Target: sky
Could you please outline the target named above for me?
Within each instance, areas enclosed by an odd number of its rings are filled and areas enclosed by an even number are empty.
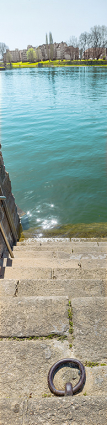
[[[0,10],[0,42],[4,42],[8,46],[11,51],[16,48],[21,49],[26,48],[30,44],[35,47],[46,42],[46,33],[52,32],[53,40],[55,42],[68,41],[72,35],[78,38],[81,33],[85,31],[89,32],[91,27],[95,25],[107,25],[107,0],[36,0],[0,0],[1,5]]]

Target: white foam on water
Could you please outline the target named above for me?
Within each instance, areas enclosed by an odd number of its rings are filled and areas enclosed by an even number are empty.
[[[32,215],[30,211],[27,211],[27,215],[28,217],[32,217]]]
[[[42,226],[44,230],[46,229],[50,229],[54,227],[58,224],[57,220],[52,218],[52,219],[47,220],[46,218],[42,223]]]

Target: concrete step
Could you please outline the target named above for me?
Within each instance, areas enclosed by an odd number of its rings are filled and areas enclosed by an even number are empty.
[[[96,248],[90,247],[92,248],[88,247],[83,248],[82,246],[77,246],[73,248],[70,246],[57,247],[57,246],[52,247],[48,246],[44,246],[44,244],[41,246],[35,246],[31,245],[27,246],[28,245],[22,246],[15,246],[14,249],[14,254],[15,258],[20,258],[23,254],[23,257],[27,258],[33,256],[31,257],[38,258],[39,256],[43,256],[47,258],[47,255],[49,255],[49,258],[55,259],[53,258],[62,259],[76,259],[80,260],[82,258],[96,259],[98,258],[102,260],[107,258],[107,247],[103,247],[101,248],[97,246]]]
[[[41,265],[41,267],[33,267],[25,265],[21,266],[19,261],[16,268],[13,261],[13,266],[11,262],[11,267],[6,267],[5,272],[5,279],[14,279],[15,277],[18,279],[28,279],[26,278],[33,279],[70,279],[74,278],[85,279],[105,279],[105,281],[107,276],[107,272],[106,268],[99,268],[99,266],[94,269],[91,264],[88,269],[81,267],[81,263],[77,268],[65,267],[46,267]]]
[[[18,337],[31,336],[44,336],[55,333],[53,334],[67,335],[69,331],[68,308],[68,297],[55,297],[57,296],[49,297],[51,296],[43,297],[45,296],[39,297],[13,297],[2,297],[0,303],[0,336],[3,337],[20,336]]]
[[[64,358],[75,358],[73,350],[69,348],[69,344],[66,340],[60,341],[54,338],[51,340],[43,338],[44,339],[32,340],[4,340],[0,341],[0,360],[1,368],[0,366],[1,375],[0,373],[1,384],[0,399],[12,397],[13,398],[17,395],[17,402],[19,402],[21,397],[29,399],[29,397],[36,398],[47,396],[51,396],[55,402],[56,397],[52,395],[48,387],[47,377],[50,367],[56,362]],[[86,376],[86,381],[82,390],[79,394],[80,399],[83,394],[87,396],[105,396],[107,389],[107,365],[103,366],[99,365],[91,367],[85,366]],[[55,374],[54,381],[55,388],[63,389],[65,388],[65,384],[70,381],[74,387],[78,381],[80,377],[78,369],[70,367],[63,367]],[[74,399],[78,395],[75,395]],[[62,405],[63,403],[63,397],[62,399]]]
[[[44,425],[72,425],[81,425],[107,425],[107,396],[91,396],[83,397],[77,396],[75,397],[64,397],[63,399],[58,397],[44,398],[37,399],[33,398],[23,399],[17,400],[17,397],[8,399],[6,398],[0,401],[1,425],[38,425],[42,423]]]
[[[77,358],[79,357],[83,362],[88,359],[91,361],[98,361],[103,360],[103,361],[107,360],[107,298],[101,297],[92,297],[88,298],[72,298],[73,322],[73,327],[74,331],[73,333],[74,339],[74,343],[73,345],[74,349],[74,353]]]
[[[81,239],[77,238],[73,239],[61,238],[29,238],[21,242],[17,242],[16,248],[15,246],[14,249],[16,251],[20,250],[21,247],[26,250],[26,248],[34,250],[38,250],[42,251],[47,250],[55,250],[68,252],[72,252],[72,248],[74,251],[74,253],[81,253],[81,252],[85,253],[86,251],[91,253],[94,251],[93,250],[98,253],[99,251],[107,253],[107,239],[99,239],[101,240],[95,239]]]
[[[54,267],[52,268],[60,267],[64,267],[77,268],[81,266],[83,269],[98,268],[96,267],[102,268],[106,268],[107,266],[107,258],[103,257],[102,255],[102,259],[97,256],[96,258],[92,259],[91,258],[87,256],[87,258],[84,257],[80,259],[79,255],[77,259],[74,258],[70,255],[64,253],[63,257],[55,256],[52,257],[51,253],[45,252],[45,254],[40,252],[40,254],[38,253],[36,257],[32,256],[32,250],[30,257],[29,254],[25,257],[23,251],[21,256],[21,253],[19,258],[15,257],[12,261],[12,266],[17,267],[42,267]],[[10,262],[7,258],[7,267],[9,262],[10,265]]]
[[[47,296],[47,290],[50,296],[56,295],[57,296],[66,296],[66,294],[71,301],[72,298],[81,297],[107,296],[107,281],[102,279],[79,279],[73,278],[75,279],[56,280],[58,279],[26,279],[22,280],[12,279],[6,280],[8,279],[2,279],[0,282],[0,297],[8,296],[12,296],[16,295],[18,297],[27,296],[25,297],[34,296]]]

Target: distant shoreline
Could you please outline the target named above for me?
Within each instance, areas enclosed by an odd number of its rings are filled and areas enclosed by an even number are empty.
[[[96,67],[100,66],[102,67],[102,66],[106,67],[107,65],[107,60],[78,60],[72,61],[68,60],[57,60],[51,61],[47,60],[49,61],[43,61],[34,63],[24,62],[11,63],[10,65],[9,62],[6,66],[6,69],[27,68],[40,68],[51,67],[55,67],[78,66],[98,66]]]

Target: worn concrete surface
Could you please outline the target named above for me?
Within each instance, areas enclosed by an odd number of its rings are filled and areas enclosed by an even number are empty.
[[[105,425],[107,421],[107,338],[106,334],[107,324],[107,241],[87,240],[38,240],[29,240],[17,245],[14,250],[15,260],[5,260],[4,267],[7,265],[5,273],[5,279],[0,279],[0,293],[2,312],[1,320],[2,336],[6,332],[7,337],[0,340],[1,403],[1,425],[37,425],[41,424],[48,425],[69,425],[74,424],[91,425]],[[86,373],[86,382],[81,392],[72,398],[57,398],[50,393],[47,382],[47,374],[53,363],[65,357],[72,358],[77,358],[85,364],[87,360]],[[67,367],[59,370],[53,379],[57,388],[64,388],[66,382],[70,380],[75,385],[79,378],[77,369]],[[67,339],[62,342],[57,336],[51,339],[39,336],[66,332],[69,326],[68,319],[68,297],[71,301],[73,313],[73,336],[67,333]],[[10,335],[21,336],[29,335],[29,339],[20,340],[14,339],[8,339]],[[38,339],[32,339],[32,335],[39,335]]]
[[[98,297],[103,296],[107,296],[107,284],[106,280],[101,279],[79,279],[73,278],[75,279],[67,279],[63,280],[49,279],[51,280],[45,279],[26,279],[22,280],[8,279],[10,280],[5,279],[0,281],[0,296],[13,296],[16,294],[17,297],[28,296],[43,296],[41,295],[47,296],[47,287],[49,292],[50,296],[54,295],[59,296],[68,296],[70,300],[76,297],[84,297],[96,296]]]
[[[53,268],[45,267],[27,267],[27,263],[26,266],[20,266],[20,260],[19,263],[17,267],[14,267],[14,262],[12,266],[13,267],[6,267],[5,272],[5,279],[14,279],[16,276],[16,279],[65,279],[63,280],[68,279],[77,278],[82,279],[86,278],[91,279],[106,279],[107,277],[107,273],[106,268],[98,269],[100,268],[93,269],[90,265],[90,269],[84,269],[81,267],[81,263],[79,262],[78,268],[64,267]]]
[[[17,242],[17,246],[14,247],[14,250],[17,251],[22,249],[24,250],[28,249],[29,253],[32,250],[38,250],[42,251],[46,250],[54,250],[55,252],[59,251],[63,251],[68,253],[73,251],[73,253],[88,253],[90,254],[94,252],[98,253],[107,253],[107,238],[103,238],[103,239],[99,238],[93,239],[95,238],[81,238],[52,238],[28,238],[30,239],[26,239],[21,242]]]
[[[68,309],[68,297],[55,297],[57,296],[49,297],[43,297],[24,297],[20,298],[16,297],[4,297],[0,302],[0,311],[1,309],[0,318],[0,336],[18,336],[20,337],[37,335],[36,336],[48,335],[52,333],[64,335],[67,335],[69,330]]]
[[[66,268],[70,267],[71,269],[74,268],[78,269],[79,266],[78,263],[81,263],[81,267],[84,269],[91,269],[89,268],[95,269],[97,268],[102,269],[102,267],[106,267],[107,262],[107,258],[103,257],[102,259],[98,257],[94,258],[92,262],[92,258],[80,258],[80,256],[79,255],[76,259],[74,258],[70,258],[73,256],[64,253],[62,258],[55,258],[55,256],[51,257],[51,255],[47,253],[47,256],[40,253],[40,255],[38,256],[30,257],[29,255],[25,257],[23,253],[23,255],[20,259],[20,267],[29,267],[27,268],[34,267],[41,267],[41,264],[45,267],[57,268],[62,266]],[[19,258],[14,257],[13,261],[12,259],[12,264],[14,268],[19,267]]]
[[[48,425],[86,425],[106,425],[107,421],[107,397],[78,397],[80,396],[71,398],[72,397],[57,398],[53,397],[49,398],[44,398],[37,400],[32,398],[26,399],[22,399],[19,401],[11,398],[10,400],[5,399],[1,401],[1,425],[41,425],[39,424]]]
[[[56,250],[55,247],[47,246],[47,250],[45,245],[45,248],[43,243],[41,247],[40,244],[37,246],[33,246],[29,250],[27,246],[23,246],[23,253],[23,257],[28,258],[28,256],[34,258],[43,258],[41,257],[47,258],[48,255],[50,260],[51,259],[62,259],[67,260],[71,259],[71,260],[75,259],[80,260],[82,259],[87,260],[97,260],[95,259],[103,260],[107,258],[107,249],[103,247],[101,250],[98,246],[96,249],[91,248],[91,253],[89,247],[88,250],[84,248],[84,250],[79,247],[79,251],[76,246],[76,248],[68,247],[65,244],[65,250],[64,247],[61,250],[58,246]],[[22,247],[18,246],[14,246],[14,257],[16,258],[20,258],[22,249]]]
[[[25,297],[34,296],[38,296],[47,295],[47,288],[50,295],[64,296],[68,296],[70,300],[77,297],[88,297],[92,296],[92,297],[96,296],[98,297],[103,296],[107,296],[107,284],[106,280],[100,279],[77,279],[75,278],[73,279],[58,280],[54,279],[31,279],[18,280],[13,279],[5,280],[2,279],[0,282],[0,296],[13,296],[16,294],[17,297],[27,296]]]
[[[24,278],[45,279],[51,279],[52,277],[52,269],[48,267],[47,268],[45,267],[27,267],[27,264],[26,267],[20,267],[20,259],[19,262],[19,266],[16,268],[15,269],[13,264],[11,267],[6,267],[5,272],[5,279],[15,279],[13,278],[20,279]]]
[[[100,297],[91,298],[93,297],[87,298],[86,297],[77,299],[77,298],[72,299],[73,314],[74,340],[74,351],[76,356],[83,360],[100,361],[102,358],[107,359],[107,297]]]

